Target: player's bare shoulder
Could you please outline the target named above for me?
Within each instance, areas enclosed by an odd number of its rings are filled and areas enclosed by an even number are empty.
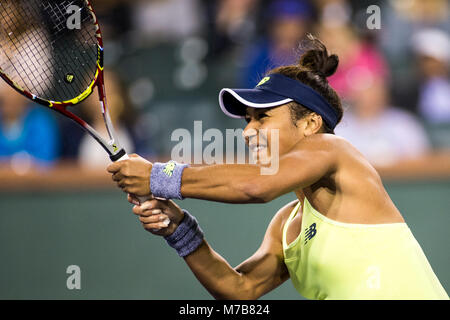
[[[339,160],[339,164],[345,167],[349,167],[354,169],[360,167],[363,171],[367,170],[376,175],[377,175],[375,170],[369,162],[360,151],[347,140],[345,138],[341,137],[331,134],[320,134],[322,141],[328,141],[330,147],[334,148],[334,154]]]
[[[277,211],[272,220],[269,227],[270,228],[278,235],[281,240],[282,234],[282,230],[292,211],[299,202],[299,200],[293,200],[282,207]]]
[[[351,143],[344,138],[333,134],[323,133],[321,134],[316,134],[308,137],[304,139],[298,147],[299,148],[306,148],[315,150],[320,151],[324,151],[328,156],[332,156],[336,160],[342,160],[351,158],[356,159],[362,160],[363,156]]]
[[[318,134],[315,138],[319,145],[321,142],[321,148],[328,148],[332,149],[332,154],[335,159],[335,173],[340,176],[339,181],[342,185],[346,182],[350,189],[355,189],[353,188],[356,178],[359,184],[362,181],[372,181],[377,184],[381,184],[381,178],[375,169],[360,151],[344,138],[331,134]]]
[[[347,140],[342,137],[327,133],[321,133],[319,134],[315,134],[307,137],[299,142],[298,148],[310,148],[326,150],[332,152],[348,151],[348,149],[352,149],[354,148]]]

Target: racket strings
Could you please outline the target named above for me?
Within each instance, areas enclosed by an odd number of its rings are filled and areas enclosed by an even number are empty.
[[[0,66],[4,72],[10,75],[12,74],[10,68],[13,68],[22,81],[21,83],[26,83],[24,76],[26,76],[26,70],[24,64],[16,64],[12,62],[13,58],[13,54],[20,51],[19,45],[20,41],[17,37],[23,34],[23,24],[17,24],[21,21],[25,21],[23,16],[21,15],[22,10],[18,11],[19,20],[13,16],[11,11],[1,8],[2,9],[1,14],[2,14],[1,19],[2,32],[0,40],[1,40],[0,45],[3,52],[2,56],[0,60]],[[6,43],[5,34],[7,34],[10,39],[9,46]],[[16,33],[12,31],[8,32],[5,30],[18,30]],[[30,19],[27,23],[33,23]],[[19,83],[16,78],[12,79]],[[8,64],[3,60],[7,60],[9,62]],[[6,4],[1,3],[2,7]],[[29,55],[28,54],[25,50],[25,54]],[[31,61],[30,57],[27,58]]]
[[[7,51],[13,52],[13,56],[8,57],[10,64],[15,70],[17,75],[21,78],[22,82],[16,80],[8,70],[5,72],[14,80],[33,93],[42,93],[46,91],[51,79],[50,75],[52,70],[49,57],[51,49],[47,44],[49,43],[48,34],[42,28],[36,20],[38,13],[33,6],[22,2],[18,2],[15,7],[3,11],[2,14],[7,15],[9,21],[14,23],[7,25],[8,30],[13,30],[8,33],[10,41],[1,46],[2,48],[12,44],[13,49],[7,47]],[[35,78],[28,76],[30,69],[34,75]],[[22,32],[14,32],[14,30],[19,30]],[[29,13],[33,10],[33,14]]]
[[[95,26],[89,10],[84,0],[72,1],[42,1],[36,0],[20,1],[0,0],[0,68],[12,80],[31,93],[48,100],[57,101],[64,101],[72,99],[84,92],[94,79],[97,68],[97,40],[95,34]],[[79,8],[80,22],[79,28],[69,28],[68,20],[74,12],[67,9],[73,5]]]
[[[22,48],[20,45],[21,41],[16,37],[14,37],[14,45],[17,52],[21,50],[24,56],[23,63],[21,64],[22,72],[27,75],[25,71],[31,68],[37,69],[40,68],[40,72],[36,72],[36,80],[29,78],[27,80],[40,89],[40,92],[44,92],[49,84],[50,78],[45,75],[50,73],[51,68],[49,64],[49,59],[46,58],[48,54],[41,55],[45,52],[48,53],[51,49],[45,46],[47,39],[41,39],[47,35],[44,31],[38,34],[35,32],[24,32],[23,35],[25,40],[24,41],[30,44],[30,47]],[[32,27],[31,31],[40,29],[34,16],[25,15],[26,10],[20,10],[17,12],[22,21],[26,21]],[[31,7],[26,9],[33,9]],[[15,27],[21,27],[16,25],[15,25]]]
[[[63,27],[65,15],[60,8],[60,6],[53,6],[49,3],[43,3],[42,4],[44,12],[48,12],[50,18],[52,22],[50,26],[52,29],[52,40],[48,39],[48,43],[50,43],[53,45],[60,45],[64,43],[63,41],[59,42],[64,36],[64,27]],[[65,86],[60,86],[61,90],[67,96],[73,97],[80,92],[77,91],[72,91]],[[55,57],[54,62],[57,66],[60,59],[60,54],[59,49],[63,52],[67,51],[59,48],[58,52],[54,51]],[[64,1],[60,5],[67,7],[73,4],[73,1],[70,2]],[[67,58],[71,59],[70,64],[75,65],[75,62],[71,56],[66,56],[66,60]],[[56,96],[56,92],[51,92],[49,96]],[[92,79],[86,78],[82,80],[87,83],[87,82]],[[56,80],[61,84],[61,79]],[[57,76],[54,72],[53,76],[56,78]],[[58,65],[58,70],[62,69]],[[54,64],[53,68],[56,66]]]
[[[80,88],[85,90],[92,81],[95,74],[86,72],[86,67],[90,66],[92,71],[96,71],[97,53],[97,42],[95,38],[95,27],[93,23],[92,18],[85,5],[84,1],[64,1],[58,6],[54,6],[52,1],[48,2],[45,8],[49,13],[52,20],[54,29],[53,36],[53,41],[56,47],[60,48],[60,52],[57,61],[66,65],[58,70],[63,70],[68,65],[79,66],[73,69],[73,76],[79,77],[84,85]],[[72,35],[74,37],[71,42],[65,40],[67,25],[67,21],[65,13],[72,4],[80,9],[80,30]],[[75,54],[75,47],[77,48],[78,54]],[[73,92],[78,95],[81,92]],[[76,89],[73,87],[69,86],[69,88]]]
[[[60,33],[66,29],[66,20],[61,18],[64,14],[62,7],[66,8],[74,4],[74,1],[65,1],[63,6],[54,7],[50,6],[48,8],[51,12],[51,17],[54,18],[55,26],[54,43],[57,43],[57,47],[61,49],[58,61],[63,61],[68,64],[76,66],[81,66],[84,71],[86,66],[92,65],[92,57],[97,58],[97,53],[96,40],[92,38],[95,33],[95,29],[92,23],[91,18],[86,9],[83,11],[84,15],[82,18],[81,22],[91,27],[88,32],[77,32],[74,41],[78,50],[81,50],[81,54],[73,54],[73,42],[72,44],[64,40],[64,33]],[[87,87],[92,81],[93,75],[86,72],[76,72],[79,70],[74,70],[74,76],[80,77],[85,85],[83,89]]]
[[[97,51],[97,42],[95,38],[95,27],[93,23],[92,18],[85,5],[85,1],[63,1],[59,6],[54,6],[53,1],[48,1],[44,9],[48,12],[52,23],[53,30],[52,35],[54,46],[59,49],[57,53],[56,62],[59,66],[58,70],[61,71],[58,81],[60,84],[63,82],[62,78],[69,74],[80,80],[81,87],[69,86],[62,86],[63,88],[72,89],[71,96],[81,94],[80,89],[84,91],[92,81],[96,71]],[[80,29],[70,35],[72,41],[67,41],[67,8],[74,5],[80,9]],[[71,67],[72,71],[66,74],[64,72],[71,68],[67,66],[76,66],[77,68]],[[90,67],[90,71],[86,69]]]

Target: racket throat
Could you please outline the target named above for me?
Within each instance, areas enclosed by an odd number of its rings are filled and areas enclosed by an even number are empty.
[[[108,136],[110,140],[109,141],[108,145],[112,148],[113,154],[113,156],[119,152],[120,152],[121,147],[119,142],[110,116],[107,108],[106,99],[105,99],[100,101],[100,102],[102,109],[102,114],[107,131]]]

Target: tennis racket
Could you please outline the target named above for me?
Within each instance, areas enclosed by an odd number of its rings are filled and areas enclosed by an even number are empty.
[[[32,101],[49,108],[76,122],[79,126],[93,137],[106,151],[112,161],[116,161],[128,159],[128,155],[117,138],[108,111],[104,80],[104,66],[103,62],[104,52],[102,35],[99,24],[89,0],[0,0],[0,77],[18,92]],[[108,134],[108,139],[104,139],[101,135],[86,122],[68,109],[82,102],[94,92],[96,87],[98,91],[101,110]],[[149,199],[140,198],[141,202]]]

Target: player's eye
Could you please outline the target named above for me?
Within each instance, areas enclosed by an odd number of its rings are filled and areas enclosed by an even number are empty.
[[[259,119],[268,117],[269,116],[265,113],[261,113],[258,115]]]
[[[245,120],[248,124],[251,120],[251,118],[247,116],[246,115]]]

